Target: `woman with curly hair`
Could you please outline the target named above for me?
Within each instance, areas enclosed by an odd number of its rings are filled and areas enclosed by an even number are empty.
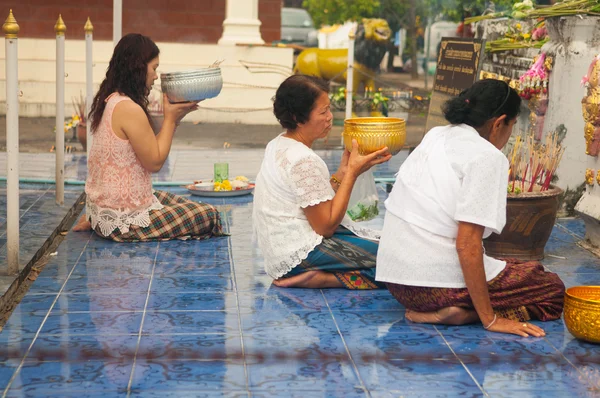
[[[205,239],[223,234],[219,212],[210,205],[193,202],[166,192],[152,190],[151,173],[161,169],[169,153],[176,127],[184,116],[197,109],[197,102],[172,104],[163,95],[164,121],[158,134],[154,135],[148,111],[148,96],[153,84],[158,77],[156,70],[159,65],[159,49],[151,39],[140,34],[128,34],[122,38],[116,46],[105,77],[93,102],[90,114],[92,122],[91,130],[94,137],[88,161],[88,176],[85,189],[87,195],[86,214],[73,230],[85,230],[91,227],[99,236],[119,242],[146,241],[179,238]]]
[[[352,151],[344,151],[339,169],[331,176],[325,162],[310,148],[314,142],[327,136],[332,126],[332,116],[328,94],[329,88],[325,81],[311,76],[295,75],[286,79],[277,90],[274,100],[274,114],[285,131],[268,144],[256,182],[253,212],[253,225],[259,246],[265,259],[265,271],[275,280],[274,284],[279,287],[367,289],[384,288],[383,284],[375,282],[375,266],[377,243],[355,235],[345,216],[352,190],[358,176],[377,164],[384,163],[391,158],[387,147],[362,157],[358,152],[358,144],[354,139]]]

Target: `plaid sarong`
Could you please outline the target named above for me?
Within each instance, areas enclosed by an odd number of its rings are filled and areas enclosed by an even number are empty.
[[[523,322],[532,319],[538,319],[542,321],[548,321],[560,318],[563,310],[565,287],[557,274],[545,271],[543,265],[536,261],[522,261],[508,258],[506,268],[492,280],[488,282],[488,289],[492,307],[497,315],[506,318]],[[433,288],[386,283],[388,289],[397,300],[408,309],[419,312],[432,312],[448,307],[455,306],[473,310],[473,304],[466,288]]]
[[[162,191],[155,191],[154,194],[163,206],[163,209],[150,211],[150,226],[146,227],[131,225],[128,233],[122,233],[117,229],[105,238],[118,242],[130,242],[177,239],[207,239],[213,236],[223,236],[221,220],[218,210],[214,207],[207,204],[194,202],[177,195]],[[104,238],[97,226],[95,232]]]
[[[339,227],[331,238],[326,238],[309,254],[307,258],[285,275],[284,278],[310,271],[318,270],[334,274],[339,281],[348,289],[359,290],[386,288],[384,284],[375,281],[375,268],[378,243],[358,237],[344,227]]]

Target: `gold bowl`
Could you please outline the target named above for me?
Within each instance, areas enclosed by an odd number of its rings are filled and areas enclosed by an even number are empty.
[[[567,289],[565,294],[564,311],[564,320],[567,328],[572,335],[579,339],[594,343],[600,343],[600,286],[576,286]]]
[[[344,128],[343,137],[345,148],[352,151],[352,140],[356,139],[359,146],[358,150],[361,155],[366,155],[381,149],[387,146],[389,151],[392,155],[396,155],[402,148],[406,139],[406,124],[404,119],[385,117],[359,117],[346,119],[344,123]]]

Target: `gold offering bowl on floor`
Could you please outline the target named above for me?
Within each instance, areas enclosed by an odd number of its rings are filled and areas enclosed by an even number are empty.
[[[383,117],[359,117],[346,119],[344,125],[343,139],[345,148],[352,151],[352,139],[356,139],[359,146],[359,154],[364,155],[374,152],[387,146],[391,155],[396,155],[402,148],[406,139],[406,123],[404,119]]]
[[[594,343],[600,343],[600,286],[577,286],[566,289],[564,307],[564,320],[569,332],[577,338]]]

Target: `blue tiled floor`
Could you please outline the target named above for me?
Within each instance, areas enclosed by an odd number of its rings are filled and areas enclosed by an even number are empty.
[[[20,204],[19,253],[19,266],[22,270],[31,260],[51,234],[58,226],[83,191],[83,186],[66,186],[64,194],[64,205],[60,206],[56,204],[54,185],[20,184],[19,200]],[[6,182],[0,182],[0,264],[3,268],[7,265],[6,231],[7,227],[6,222]],[[14,281],[16,277],[1,275],[0,280],[0,296],[4,294]]]
[[[270,278],[264,273],[251,228],[252,197],[209,200],[221,209],[230,237],[203,241],[115,244],[88,233],[70,233],[11,317],[0,337],[0,386],[7,397],[371,397],[448,397],[452,396],[533,397],[600,396],[600,346],[574,340],[561,321],[539,324],[547,330],[547,337],[526,339],[483,331],[481,325],[456,327],[413,324],[405,320],[403,307],[385,290],[368,291],[281,289],[272,286]],[[546,266],[563,277],[567,285],[600,283],[600,260],[575,244],[585,234],[581,220],[559,220],[547,248]],[[174,193],[187,194],[178,188]]]

